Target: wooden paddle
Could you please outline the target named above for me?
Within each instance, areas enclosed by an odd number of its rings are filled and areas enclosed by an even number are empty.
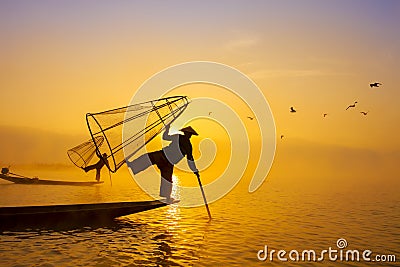
[[[200,178],[200,175],[197,173],[195,173],[197,177],[199,184],[202,194],[203,198],[206,208],[209,218],[210,221],[212,218],[208,205],[204,191],[202,185]]]

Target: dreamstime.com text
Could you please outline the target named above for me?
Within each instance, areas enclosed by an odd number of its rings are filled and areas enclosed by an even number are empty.
[[[396,256],[392,254],[375,254],[369,249],[364,250],[350,249],[344,249],[348,246],[346,239],[341,238],[336,241],[337,248],[330,247],[326,249],[320,251],[312,250],[314,249],[300,251],[296,250],[292,250],[288,251],[284,250],[275,250],[273,249],[269,250],[267,245],[264,246],[264,249],[258,251],[257,256],[259,261],[272,261],[276,260],[282,262],[290,261],[297,262],[319,262],[327,260],[332,261],[357,262],[363,261],[368,262],[396,262]]]

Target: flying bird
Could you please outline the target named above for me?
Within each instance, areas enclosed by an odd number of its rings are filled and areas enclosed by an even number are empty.
[[[378,87],[383,84],[380,84],[382,83],[376,82],[374,83],[370,83],[370,87],[372,88],[373,87]]]
[[[292,107],[290,107],[290,111],[291,113],[295,113],[297,111]]]
[[[325,113],[324,112],[323,117],[325,117],[329,114]]]
[[[365,112],[363,111],[359,112],[365,116],[367,115],[369,111]]]
[[[213,112],[209,112],[208,115],[210,116],[212,113]]]
[[[284,135],[281,135],[280,138],[283,139]]]
[[[359,102],[355,101],[353,105],[349,105],[346,109],[347,111],[349,108],[353,108],[357,105],[355,104]]]
[[[248,119],[253,120],[255,118],[253,117],[247,116]]]

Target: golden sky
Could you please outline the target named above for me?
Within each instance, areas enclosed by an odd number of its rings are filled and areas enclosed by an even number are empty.
[[[305,163],[323,153],[327,162],[345,157],[359,170],[377,164],[394,176],[397,168],[387,168],[384,158],[399,159],[400,134],[400,113],[398,109],[399,89],[400,35],[397,27],[400,23],[400,3],[396,1],[308,1],[299,1],[57,1],[0,1],[0,86],[1,90],[0,123],[1,164],[40,162],[65,162],[65,150],[88,137],[84,114],[127,105],[138,87],[153,74],[171,65],[197,60],[218,62],[234,67],[250,77],[262,91],[269,103],[274,116],[277,130],[277,157],[284,157],[283,162],[296,162],[297,156]],[[369,88],[369,82],[382,82],[382,87]],[[356,109],[344,111],[353,101],[358,101]],[[295,115],[288,111],[292,105],[298,110]],[[366,164],[357,163],[360,156],[365,158]],[[249,110],[243,109],[240,115],[245,118]],[[253,126],[246,120],[245,125],[250,131]],[[232,106],[238,100],[228,98]],[[362,116],[361,111],[369,111],[367,116]],[[207,95],[206,87],[201,93]]]

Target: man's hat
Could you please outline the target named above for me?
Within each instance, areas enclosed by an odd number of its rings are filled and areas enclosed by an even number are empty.
[[[181,132],[185,132],[190,133],[197,136],[199,134],[190,126],[180,129]]]

